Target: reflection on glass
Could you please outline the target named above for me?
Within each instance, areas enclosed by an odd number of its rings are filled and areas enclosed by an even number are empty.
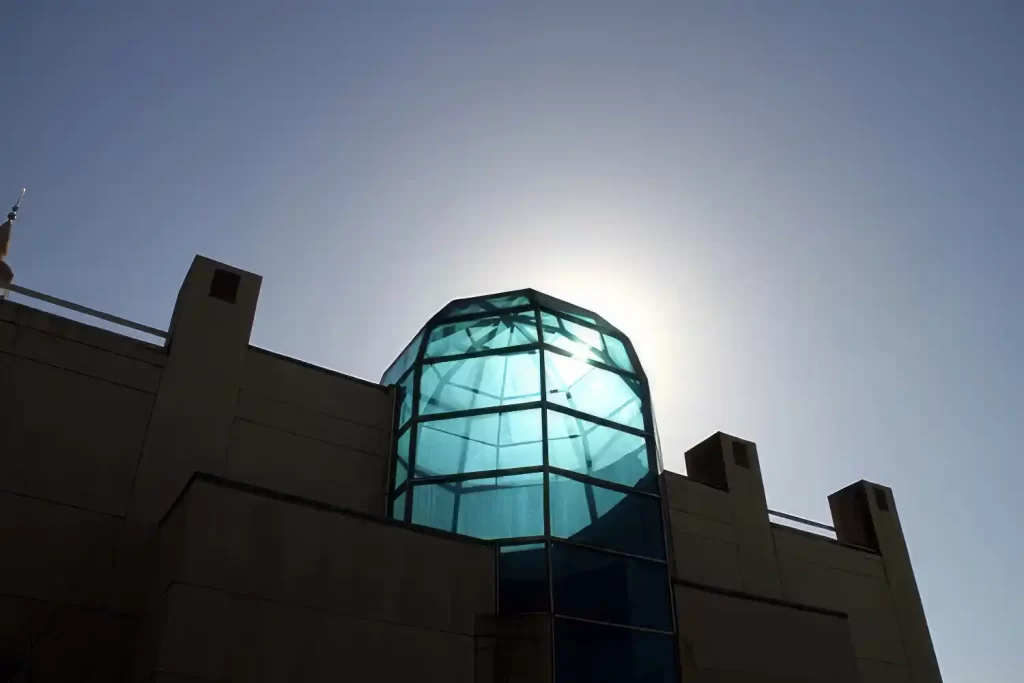
[[[413,364],[417,356],[422,338],[423,333],[422,330],[402,352],[383,375],[380,384],[389,385],[396,383],[402,376]]]
[[[543,495],[542,474],[529,474],[457,481],[446,483],[416,485],[413,490],[413,522],[419,524],[484,539],[511,538],[542,535],[544,527],[543,516]]]
[[[453,418],[423,422],[418,427],[416,477],[427,477],[542,465],[543,447],[540,409],[533,409]]]
[[[549,462],[551,466],[573,471],[630,486],[644,485],[653,476],[650,471],[646,438],[640,436],[597,424],[553,410],[547,410]]]
[[[409,373],[399,386],[399,390],[401,393],[401,401],[399,409],[399,430],[411,419],[413,411],[413,387],[414,373]]]
[[[644,429],[640,382],[554,352],[545,352],[545,366],[547,398],[550,402],[601,418],[619,423],[640,430]]]
[[[635,371],[623,343],[614,337],[591,328],[545,312],[541,312],[541,319],[544,342],[569,352],[574,358],[590,360],[631,372]]]
[[[420,401],[420,415],[426,415],[493,407],[540,400],[539,356],[537,351],[524,352],[440,362],[424,365],[421,370]]]
[[[558,475],[550,475],[550,510],[552,535],[582,543],[664,560],[664,542],[660,499],[650,496],[620,492]]]
[[[510,296],[495,297],[474,300],[466,302],[457,302],[450,305],[444,317],[449,318],[470,314],[480,313],[484,314],[496,312],[505,309],[515,308],[529,305],[531,301],[524,295],[508,295]]]
[[[519,312],[473,320],[441,324],[432,331],[428,339],[425,354],[426,358],[458,355],[531,344],[537,341],[536,319],[533,311]]]

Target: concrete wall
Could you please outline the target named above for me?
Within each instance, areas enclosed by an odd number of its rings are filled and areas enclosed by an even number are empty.
[[[847,620],[842,615],[821,613],[751,596],[731,595],[677,584],[675,594],[679,635],[682,679],[688,683],[771,683],[784,681],[795,683],[855,683],[859,681]]]
[[[0,383],[5,404],[0,412],[0,433],[3,455],[0,459],[0,490],[116,515],[124,514],[166,356],[161,348],[10,302],[0,303]]]
[[[116,546],[166,356],[162,348],[7,301],[0,304],[0,387],[5,395],[0,424],[0,680],[25,665],[32,667],[32,681],[116,681],[130,649],[136,620],[116,607]]]
[[[225,476],[357,510],[384,515],[387,473],[393,412],[393,397],[384,387],[320,369],[251,347],[245,357],[245,370],[238,397],[224,470]]]
[[[168,347],[168,362],[156,399],[129,512],[130,522],[147,527],[158,520],[195,470],[207,472],[363,511],[384,515],[386,479],[393,400],[386,388],[251,347],[249,343],[261,281],[260,277],[197,256],[188,273],[176,303]],[[237,297],[228,302],[210,294],[218,270],[238,278]]]
[[[474,681],[475,621],[478,615],[494,613],[494,548],[466,539],[415,532],[386,521],[197,479],[163,525],[155,551],[148,613],[138,647],[133,680],[145,680],[155,672],[191,676],[195,680],[279,681],[284,680],[387,680]]]
[[[728,499],[728,493],[694,481],[673,472],[663,472],[667,502],[674,577],[707,585],[736,590],[743,589],[741,565],[737,536]]]
[[[901,632],[896,620],[884,565],[880,555],[844,546],[829,539],[777,525],[774,532],[784,596],[787,600],[848,613],[852,641],[864,681],[909,681]]]
[[[166,346],[157,346],[7,301],[0,303],[0,385],[6,398],[0,416],[0,653],[0,675],[17,662],[32,664],[34,680],[84,680],[115,678],[103,662],[123,663],[124,639],[130,644],[142,603],[145,554],[157,522],[196,469],[354,509],[383,515],[393,399],[385,388],[255,349],[249,343],[261,278],[197,256],[180,290]],[[218,270],[239,276],[233,302],[213,296],[212,281]],[[55,646],[69,653],[65,657],[46,653]]]
[[[770,598],[846,614],[851,642],[862,681],[932,683],[941,681],[891,490],[863,481],[829,497],[839,541],[768,522],[756,445],[719,432],[686,453],[689,477],[667,472],[663,474],[674,578],[697,586],[748,594],[753,598]],[[734,451],[737,443],[744,444],[739,458]]]

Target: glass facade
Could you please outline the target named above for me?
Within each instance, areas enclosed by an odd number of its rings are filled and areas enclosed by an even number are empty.
[[[396,429],[389,507],[394,519],[492,541],[498,545],[498,608],[501,613],[552,613],[556,681],[676,681],[673,614],[658,479],[660,464],[654,438],[647,380],[628,338],[595,313],[531,290],[453,301],[432,318],[386,372],[381,382],[397,386]]]

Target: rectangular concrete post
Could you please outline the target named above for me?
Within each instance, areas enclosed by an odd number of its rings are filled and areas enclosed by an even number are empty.
[[[773,535],[768,517],[766,497],[755,443],[718,432],[685,453],[688,476],[692,479],[727,491],[737,538],[743,589],[756,595],[781,599],[781,588]]]
[[[916,580],[891,489],[862,480],[829,496],[829,502],[837,535],[839,541],[863,546],[879,552],[884,564],[894,609],[900,630],[912,683],[941,683],[941,677]]]
[[[194,471],[204,470],[216,473],[224,460],[234,414],[262,278],[197,255],[190,267],[176,301],[167,342],[168,358],[158,390],[128,510],[128,522],[147,524],[157,521],[168,508]]]

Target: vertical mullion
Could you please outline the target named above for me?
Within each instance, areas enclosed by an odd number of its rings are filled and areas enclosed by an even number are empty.
[[[551,525],[550,481],[547,396],[544,342],[541,320],[541,312],[535,301],[534,311],[538,345],[540,378],[542,443],[543,483],[543,502],[546,568],[549,605],[548,613],[550,646],[550,670],[551,680],[555,681],[555,638],[553,574],[552,558]]]

